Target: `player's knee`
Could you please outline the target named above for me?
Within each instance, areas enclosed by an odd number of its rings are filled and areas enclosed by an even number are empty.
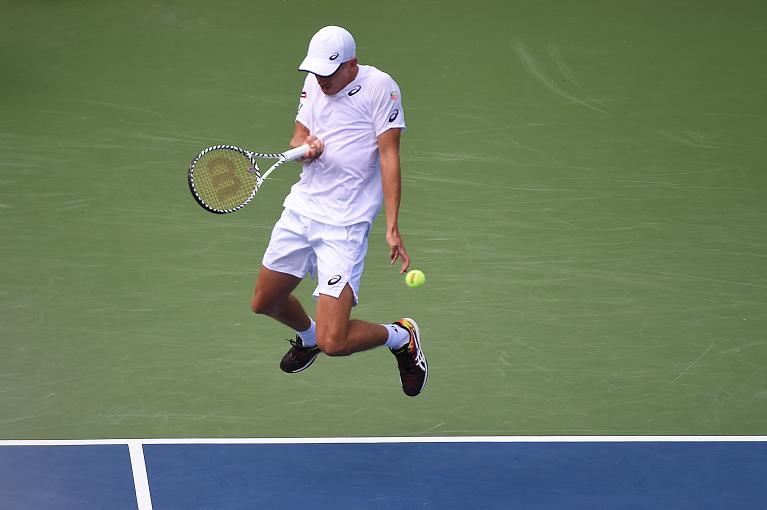
[[[332,356],[349,356],[354,351],[351,351],[343,340],[331,335],[317,335],[317,344],[325,355]]]
[[[273,301],[265,299],[263,296],[256,292],[253,297],[251,301],[251,308],[253,312],[257,314],[270,315],[274,314],[276,310],[275,304]]]

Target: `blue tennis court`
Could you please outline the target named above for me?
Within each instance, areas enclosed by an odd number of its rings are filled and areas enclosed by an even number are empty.
[[[174,509],[374,509],[409,508],[460,509],[583,509],[606,508],[639,509],[673,508],[678,509],[763,509],[767,494],[767,438],[668,438],[656,437],[618,438],[470,437],[464,438],[369,438],[341,439],[126,440],[49,442],[3,442],[0,453],[0,499],[8,509],[44,510],[95,509],[167,510]]]

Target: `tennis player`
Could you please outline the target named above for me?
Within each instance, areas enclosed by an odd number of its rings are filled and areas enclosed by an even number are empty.
[[[401,183],[400,170],[400,134],[406,128],[399,86],[389,75],[373,67],[357,63],[355,40],[348,31],[338,25],[321,28],[310,40],[307,54],[298,69],[307,73],[301,94],[291,146],[296,147],[308,142],[311,148],[304,160],[301,176],[284,201],[284,210],[273,231],[256,284],[252,305],[253,312],[270,316],[295,330],[297,335],[279,365],[286,373],[296,373],[308,368],[320,353],[332,356],[342,356],[384,345],[392,351],[398,363],[403,391],[410,396],[418,395],[426,384],[428,367],[421,345],[420,330],[413,318],[404,318],[391,324],[380,324],[350,319],[352,307],[357,305],[370,228],[383,203],[386,217],[386,235],[392,265],[399,260],[401,275],[409,268],[410,259],[398,228]],[[292,293],[307,274],[317,275],[318,284],[313,294],[317,301],[315,323]]]

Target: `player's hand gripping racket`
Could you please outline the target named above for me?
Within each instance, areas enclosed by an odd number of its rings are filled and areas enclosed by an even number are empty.
[[[261,185],[270,174],[285,162],[301,158],[309,151],[309,145],[305,145],[279,153],[258,153],[227,145],[217,145],[205,149],[192,160],[188,174],[188,182],[191,193],[200,206],[211,213],[222,214],[238,211],[254,198]],[[262,174],[256,159],[268,159],[277,160],[267,171]]]

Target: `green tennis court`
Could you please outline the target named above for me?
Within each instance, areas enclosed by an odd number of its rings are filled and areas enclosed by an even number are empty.
[[[144,1],[124,2],[8,0],[0,21],[0,439],[530,435],[758,435],[767,430],[767,176],[764,165],[767,74],[767,7],[755,1],[718,2],[392,1],[374,5],[340,1]],[[283,150],[290,136],[303,74],[296,71],[312,32],[329,23],[347,26],[356,36],[360,61],[391,72],[401,86],[409,129],[403,138],[404,196],[400,223],[414,266],[428,274],[426,287],[410,290],[390,265],[381,223],[374,228],[356,316],[381,323],[413,315],[421,326],[431,369],[426,392],[414,400],[401,395],[394,359],[382,348],[344,359],[322,357],[307,372],[289,377],[277,368],[292,332],[249,311],[252,288],[269,234],[300,168],[292,163],[282,166],[249,206],[224,218],[205,213],[193,202],[186,184],[188,161],[205,146],[224,143],[260,150]],[[310,309],[312,282],[305,282],[298,293]]]

